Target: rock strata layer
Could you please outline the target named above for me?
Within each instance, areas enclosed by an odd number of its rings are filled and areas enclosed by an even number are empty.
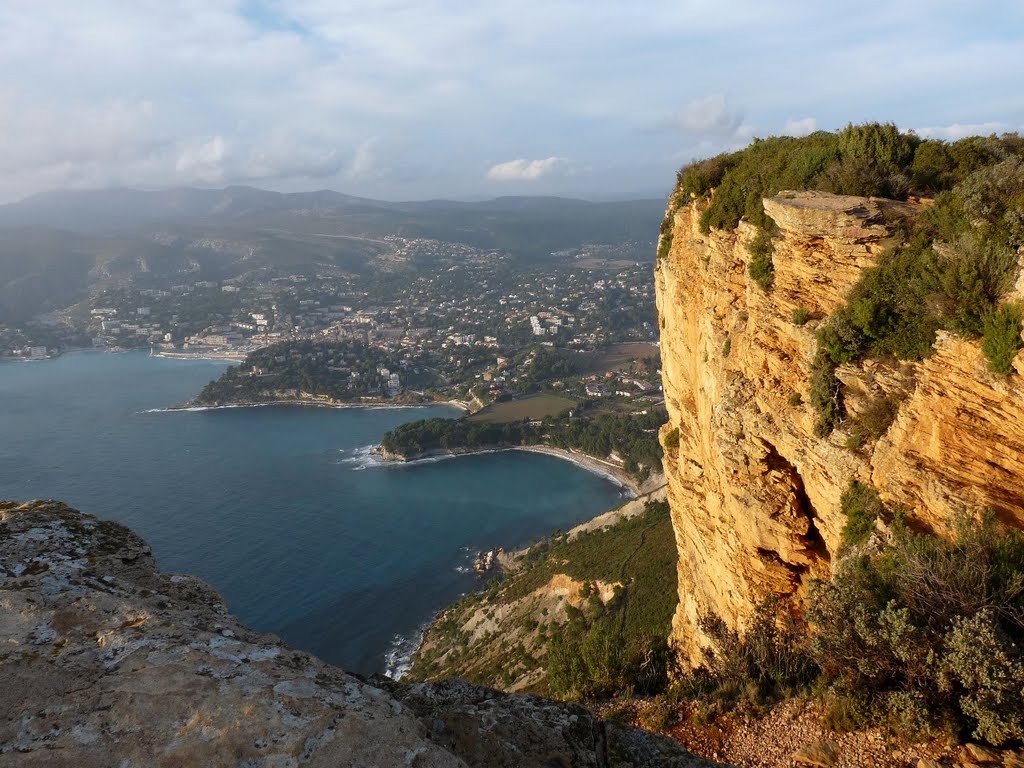
[[[940,333],[932,356],[917,364],[872,360],[838,369],[851,419],[824,440],[814,435],[815,414],[809,404],[810,369],[816,350],[815,328],[841,306],[863,272],[889,245],[898,220],[915,215],[919,205],[814,192],[783,192],[763,204],[779,228],[773,243],[774,282],[766,293],[747,274],[755,228],[743,222],[734,230],[700,231],[699,221],[707,202],[693,201],[674,212],[671,249],[656,267],[657,298],[661,324],[663,379],[669,418],[661,437],[672,434],[664,461],[678,549],[680,605],[674,621],[673,640],[694,664],[702,660],[699,616],[713,612],[741,630],[757,602],[770,593],[800,602],[812,577],[828,576],[845,521],[839,500],[853,478],[873,485],[887,502],[904,506],[913,521],[940,533],[959,512],[994,507],[1005,521],[1024,527],[1024,393],[1019,375],[1008,380],[990,373],[978,343]],[[878,440],[849,448],[852,422],[883,397],[900,404],[895,420]]]
[[[367,681],[282,644],[276,637],[252,632],[229,614],[218,593],[193,576],[160,574],[147,544],[124,526],[91,518],[57,502],[0,503],[0,765],[82,768],[164,766],[244,766],[248,768],[304,766],[589,766],[692,766],[711,765],[688,755],[669,739],[603,722],[582,706],[504,694],[456,681],[408,686],[383,680]]]

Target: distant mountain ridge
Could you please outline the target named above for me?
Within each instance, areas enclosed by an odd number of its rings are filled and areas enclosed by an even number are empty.
[[[107,234],[132,230],[156,224],[208,223],[241,220],[260,215],[311,212],[336,216],[374,213],[383,216],[415,216],[430,213],[556,213],[629,210],[635,207],[663,212],[664,202],[658,199],[597,203],[579,199],[554,197],[509,196],[478,202],[438,199],[419,201],[391,202],[353,196],[327,189],[305,192],[284,193],[237,185],[218,189],[192,188],[187,187],[156,190],[121,188],[94,190],[57,190],[36,194],[18,202],[0,205],[0,228],[40,227],[90,234]]]

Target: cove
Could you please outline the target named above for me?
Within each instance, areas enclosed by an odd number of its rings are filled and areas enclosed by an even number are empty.
[[[165,407],[185,401],[226,367],[223,362],[153,358],[143,353],[75,353],[51,361],[0,364],[0,499],[56,498],[98,517],[126,523],[150,543],[162,570],[193,573],[212,584],[227,600],[230,610],[255,629],[279,635],[285,642],[359,673],[381,672],[401,661],[420,627],[438,610],[478,583],[467,567],[476,549],[523,544],[558,528],[564,529],[619,504],[624,494],[614,483],[554,457],[509,451],[412,465],[383,465],[367,455],[385,431],[407,420],[459,414],[452,408],[322,408],[287,406],[166,412]]]

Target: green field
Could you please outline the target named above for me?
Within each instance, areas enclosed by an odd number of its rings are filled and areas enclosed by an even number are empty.
[[[495,423],[503,423],[519,421],[526,419],[534,421],[540,420],[548,416],[556,416],[567,410],[578,406],[578,401],[562,396],[553,394],[543,393],[512,401],[498,402],[491,404],[468,418],[472,421]]]

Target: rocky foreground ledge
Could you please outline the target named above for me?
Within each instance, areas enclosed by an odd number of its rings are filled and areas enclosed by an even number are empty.
[[[159,573],[148,544],[125,527],[88,516],[56,501],[37,501],[24,504],[0,502],[0,765],[62,767],[233,766],[286,768],[292,766],[547,766],[676,766],[708,766],[663,737],[605,722],[581,706],[495,692],[454,680],[433,684],[404,685],[380,679],[367,681],[282,644],[276,637],[253,632],[228,613],[221,596],[195,577]]]

